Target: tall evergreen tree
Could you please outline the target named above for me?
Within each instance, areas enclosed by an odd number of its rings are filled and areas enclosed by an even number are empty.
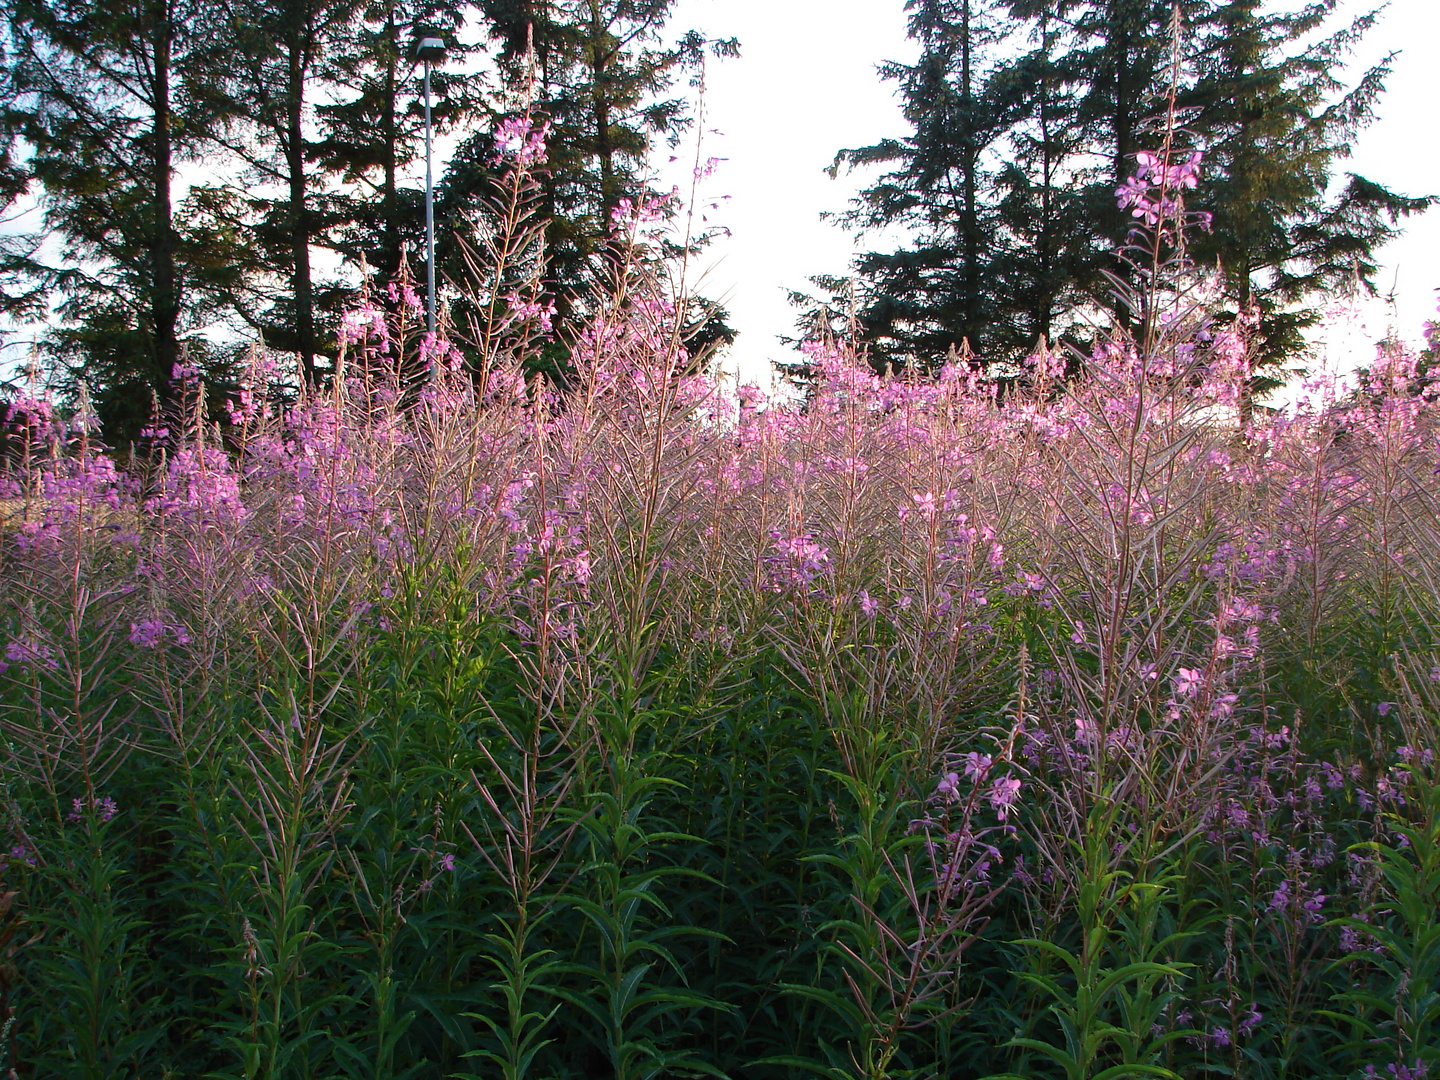
[[[0,103],[0,165],[0,208],[8,208],[12,215],[7,222],[10,226],[23,212],[20,205],[29,195],[32,185],[31,169],[22,134],[29,115],[19,88],[25,79],[18,62],[18,44],[13,34],[0,34]],[[34,263],[39,240],[36,236],[7,229],[0,236],[0,317],[18,321],[33,319],[43,314],[47,293],[44,283],[33,274],[18,272]]]
[[[7,110],[8,130],[28,147],[23,163],[13,152],[8,160],[7,196],[37,187],[45,226],[60,242],[61,251],[52,259],[40,245],[9,247],[2,268],[13,294],[28,292],[32,314],[41,296],[58,296],[59,325],[51,344],[76,376],[96,385],[95,406],[112,439],[132,438],[149,414],[152,392],[166,399],[186,340],[197,354],[204,343],[193,335],[213,312],[211,287],[229,272],[230,237],[200,228],[177,195],[177,166],[198,154],[224,115],[211,90],[226,59],[218,48],[211,6],[189,0],[141,0],[137,5],[117,5],[89,0],[16,0],[9,25],[11,98]]]
[[[1080,105],[1088,81],[1073,52],[1067,52],[1068,26],[1060,17],[1042,7],[1028,23],[1029,36],[1019,51],[998,68],[993,82],[1003,140],[996,150],[1002,162],[994,176],[997,228],[989,285],[995,296],[996,324],[990,338],[999,357],[1012,357],[1032,350],[1041,339],[1054,340],[1073,329],[1073,314],[1088,298],[1102,292],[1103,272],[1109,261],[1096,243],[1091,191],[1098,177],[1106,175],[1086,154],[1090,144]]]
[[[883,165],[890,167],[844,218],[847,225],[862,231],[902,225],[912,230],[915,240],[892,252],[867,252],[856,261],[859,296],[845,296],[844,307],[853,307],[876,369],[932,366],[966,343],[983,351],[989,347],[997,323],[995,293],[988,283],[995,259],[996,207],[991,195],[993,179],[984,157],[1000,133],[991,48],[997,37],[985,0],[908,0],[909,34],[922,44],[922,54],[915,64],[882,64],[882,76],[898,85],[913,135],[840,152],[833,167]],[[843,279],[819,278],[815,282],[838,296],[849,285]]]
[[[232,224],[253,230],[256,258],[241,277],[230,299],[240,316],[273,347],[297,355],[303,379],[314,382],[324,344],[323,314],[341,303],[346,291],[336,283],[316,283],[312,249],[327,237],[329,221],[326,180],[316,164],[321,155],[316,134],[316,105],[321,86],[332,74],[336,53],[354,32],[360,0],[230,0],[224,12],[233,35],[234,56],[222,85],[230,112],[241,121],[229,147],[244,164],[243,188],[234,192],[227,208]]]
[[[461,44],[459,35],[474,5],[468,0],[364,0],[347,40],[337,42],[331,67],[335,100],[316,106],[322,134],[312,151],[321,170],[339,178],[343,184],[331,199],[333,239],[342,255],[353,264],[362,259],[386,281],[398,273],[405,248],[421,249],[424,226],[424,189],[402,183],[401,174],[423,151],[423,111],[413,47],[417,37],[430,33],[447,42],[447,61],[432,71],[432,123],[438,132],[484,116],[479,90],[482,76],[466,70],[470,50]]]
[[[685,96],[675,93],[677,80],[698,71],[705,57],[736,55],[739,47],[733,40],[708,40],[693,30],[668,41],[666,30],[675,0],[480,0],[499,47],[499,63],[509,85],[520,88],[533,79],[533,109],[551,122],[550,153],[542,178],[542,215],[548,219],[546,242],[549,266],[546,291],[556,304],[563,324],[582,317],[594,288],[603,288],[611,271],[610,225],[620,201],[657,196],[646,179],[647,159],[658,143],[674,143],[694,123]],[[481,133],[460,149],[445,182],[445,210],[456,219],[488,188],[488,162],[494,149],[488,136]]]
[[[934,367],[962,337],[979,348],[979,360],[1012,359],[1034,347],[1040,337],[1064,336],[1102,305],[1123,322],[1126,305],[1111,303],[1111,278],[1125,279],[1131,268],[1114,253],[1130,223],[1116,206],[1115,189],[1134,169],[1135,155],[1158,136],[1148,128],[1166,93],[1172,16],[1189,28],[1181,110],[1208,163],[1199,203],[1214,213],[1214,234],[1195,239],[1191,255],[1219,265],[1233,312],[1254,305],[1261,309],[1260,364],[1294,355],[1315,313],[1305,299],[1353,280],[1368,288],[1377,247],[1396,234],[1398,218],[1428,206],[1354,176],[1336,199],[1326,195],[1334,172],[1356,130],[1371,119],[1388,66],[1375,66],[1347,93],[1336,75],[1347,52],[1375,21],[1367,15],[1313,44],[1304,45],[1334,12],[1339,0],[1319,0],[1299,10],[1270,10],[1264,0],[1061,0],[909,0],[911,34],[923,47],[919,62],[886,70],[900,85],[913,135],[841,154],[841,162],[899,164],[865,192],[847,223],[864,228],[905,225],[915,239],[892,253],[870,253],[856,259],[859,328],[877,366],[900,361]],[[1004,43],[970,37],[987,14],[1004,13],[1010,33]],[[975,46],[982,51],[983,91],[975,91]],[[978,222],[978,243],[963,242]]]
[[[1304,353],[1303,331],[1318,321],[1317,295],[1355,288],[1374,292],[1375,250],[1398,234],[1400,217],[1422,211],[1432,200],[1400,196],[1352,173],[1338,192],[1331,193],[1337,165],[1346,157],[1356,132],[1371,120],[1390,68],[1388,59],[1368,69],[1348,92],[1337,76],[1349,52],[1374,23],[1377,14],[1366,14],[1309,44],[1336,10],[1338,0],[1319,0],[1294,13],[1269,10],[1262,0],[1229,0],[1213,7],[1198,24],[1195,85],[1182,97],[1192,117],[1190,124],[1207,156],[1206,178],[1194,203],[1214,213],[1214,230],[1192,240],[1192,256],[1217,267],[1230,317],[1254,309],[1260,318],[1251,362],[1260,371],[1253,388],[1259,393],[1275,387],[1275,366]]]

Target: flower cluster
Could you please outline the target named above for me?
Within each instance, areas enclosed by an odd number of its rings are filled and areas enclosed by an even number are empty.
[[[1137,153],[1137,171],[1115,190],[1119,209],[1128,209],[1133,217],[1151,228],[1162,227],[1164,222],[1181,222],[1184,215],[1183,191],[1197,187],[1203,153],[1194,151],[1181,161],[1148,152]],[[1194,215],[1194,223],[1207,230],[1213,221],[1209,213]]]
[[[551,129],[550,120],[544,120],[537,126],[529,116],[512,116],[501,121],[492,134],[495,150],[492,163],[496,165],[512,162],[522,170],[544,162],[547,156],[547,144]]]
[[[183,624],[169,622],[160,616],[147,616],[131,623],[128,639],[131,643],[147,649],[154,649],[170,642],[180,645],[189,644],[191,639],[188,631]]]
[[[113,798],[106,796],[87,799],[83,798],[75,798],[72,802],[72,810],[65,818],[71,822],[79,822],[92,813],[102,822],[110,822],[118,812],[118,806]]]

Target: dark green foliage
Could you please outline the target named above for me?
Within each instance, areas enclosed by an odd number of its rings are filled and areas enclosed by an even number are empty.
[[[319,169],[340,180],[340,187],[328,197],[331,243],[354,265],[362,260],[386,282],[397,278],[403,250],[422,251],[424,231],[424,188],[403,185],[398,173],[423,157],[423,103],[420,70],[413,57],[413,43],[421,33],[439,35],[447,44],[446,60],[431,71],[432,123],[438,132],[484,124],[489,115],[478,100],[482,77],[472,72],[477,51],[463,46],[458,35],[472,14],[465,3],[404,3],[397,0],[377,0],[359,6],[351,31],[336,47],[329,76],[343,99],[316,106],[324,134],[311,149]]]
[[[1034,4],[1021,0],[910,0],[910,34],[923,48],[916,65],[885,65],[881,73],[897,83],[913,134],[844,153],[836,161],[856,165],[884,163],[895,167],[863,192],[846,224],[859,228],[905,227],[915,239],[893,253],[870,252],[857,259],[856,332],[878,370],[912,364],[932,372],[968,342],[967,360],[983,364],[1016,360],[1035,348],[1041,338],[1062,335],[1074,325],[1080,308],[1108,294],[1104,273],[1126,273],[1110,252],[1123,237],[1125,218],[1114,206],[1113,188],[1132,170],[1143,122],[1156,112],[1163,92],[1171,4],[1160,0],[1119,0]],[[834,293],[837,279],[815,279]]]
[[[861,230],[900,226],[914,238],[892,251],[871,251],[856,259],[853,300],[843,278],[815,278],[832,295],[830,331],[857,334],[878,370],[914,364],[933,371],[967,340],[978,363],[1012,362],[1033,351],[1042,338],[1086,345],[1097,302],[1123,323],[1129,316],[1113,302],[1112,286],[1134,272],[1112,253],[1132,222],[1116,206],[1115,189],[1134,169],[1169,90],[1177,11],[1181,64],[1176,85],[1182,123],[1205,156],[1204,178],[1191,208],[1213,212],[1213,228],[1191,238],[1189,254],[1202,271],[1215,270],[1223,299],[1216,320],[1255,319],[1260,327],[1253,349],[1256,394],[1275,388],[1275,367],[1304,356],[1303,332],[1318,318],[1317,298],[1352,288],[1374,291],[1375,252],[1398,233],[1400,219],[1431,205],[1353,175],[1334,192],[1335,170],[1357,132],[1372,120],[1390,67],[1383,61],[1347,88],[1341,66],[1377,16],[1371,13],[1324,34],[1335,0],[1286,11],[1252,0],[1065,0],[1061,4],[1010,0],[911,0],[910,33],[923,50],[915,65],[885,65],[881,73],[896,83],[912,133],[839,155],[837,164],[887,166],[843,220]]]
[[[692,30],[669,42],[667,26],[675,0],[481,0],[480,7],[491,26],[500,68],[519,112],[529,109],[552,124],[547,162],[540,178],[548,264],[544,293],[556,303],[562,326],[573,331],[595,304],[595,294],[610,291],[619,249],[612,241],[612,216],[623,198],[637,204],[664,196],[646,181],[648,156],[662,145],[674,148],[695,123],[692,108],[681,89],[683,79],[698,79],[706,59],[738,55],[734,39],[709,40]],[[459,222],[483,193],[494,144],[485,132],[465,142],[452,159],[439,203],[448,221]]]
[[[1000,309],[990,276],[997,257],[999,226],[993,197],[993,167],[986,158],[1005,128],[995,85],[992,52],[999,35],[992,10],[981,0],[913,0],[908,4],[910,36],[921,42],[923,53],[915,65],[883,64],[880,74],[897,84],[914,134],[902,140],[890,139],[865,148],[842,151],[833,168],[883,164],[893,169],[865,192],[859,204],[844,220],[861,229],[903,224],[915,231],[915,242],[892,253],[872,252],[860,257],[855,268],[863,284],[863,296],[855,298],[855,313],[877,370],[915,365],[927,370],[968,341],[971,348],[988,354],[993,345]],[[835,291],[841,282],[827,279],[820,282]]]
[[[144,656],[197,689],[178,728],[154,690],[138,692],[100,605],[68,648],[88,671],[79,713],[92,716],[137,699],[127,758],[95,763],[94,788],[117,803],[113,818],[79,769],[38,780],[5,773],[12,834],[44,855],[34,867],[12,851],[0,871],[24,940],[6,977],[16,1022],[4,1047],[20,1076],[461,1077],[830,1076],[1200,1076],[1218,1068],[1261,1076],[1336,1075],[1378,1062],[1377,1036],[1419,1060],[1433,1060],[1437,801],[1413,769],[1413,813],[1371,833],[1353,780],[1316,798],[1308,789],[1321,774],[1293,743],[1247,743],[1243,774],[1263,778],[1270,837],[1238,821],[1177,837],[1137,837],[1135,803],[1099,797],[1062,873],[1075,876],[1074,894],[1002,875],[940,996],[912,1008],[889,992],[876,962],[883,934],[914,935],[899,866],[928,866],[914,827],[938,770],[903,714],[879,724],[859,689],[820,698],[779,649],[756,641],[723,654],[656,641],[643,623],[632,650],[599,638],[584,681],[555,669],[498,617],[475,609],[475,567],[460,552],[447,569],[420,557],[383,606],[278,611],[244,668],[202,674],[180,650]],[[24,667],[7,674],[3,703],[7,725],[74,699],[62,675]],[[1314,893],[1371,901],[1340,924],[1324,925],[1297,902]],[[973,713],[952,717],[954,746],[979,745],[996,718],[975,688]],[[1313,868],[1285,854],[1338,840],[1379,859],[1374,878],[1342,850]],[[1342,924],[1384,948],[1330,962]],[[1048,866],[1028,839],[1002,865]],[[1222,1046],[1213,1030],[1245,1033]]]
[[[242,288],[229,297],[240,317],[259,332],[266,345],[298,355],[302,377],[309,383],[317,380],[317,360],[327,348],[324,313],[333,317],[346,289],[316,281],[311,249],[327,239],[335,217],[328,207],[324,174],[315,169],[316,162],[343,167],[334,150],[325,154],[308,129],[316,99],[332,85],[361,14],[355,0],[283,0],[279,4],[235,0],[229,11],[235,54],[221,84],[236,133],[230,144],[244,163],[245,180],[230,200],[235,224],[254,234],[254,260],[244,268]]]
[[[4,177],[6,202],[28,191],[40,200],[45,226],[62,250],[50,251],[37,236],[8,238],[0,268],[6,282],[7,311],[32,317],[43,313],[46,301],[54,305],[61,323],[49,346],[66,367],[71,391],[80,378],[93,381],[98,409],[116,443],[135,437],[154,393],[168,400],[176,363],[204,366],[207,350],[196,332],[215,315],[218,293],[243,257],[245,239],[206,228],[204,206],[211,193],[201,184],[183,198],[176,178],[182,164],[194,160],[226,121],[212,86],[225,52],[217,31],[224,27],[211,6],[158,0],[131,6],[38,0],[17,4],[8,23],[6,136],[24,141],[25,154],[7,140]]]
[[[1380,14],[1372,11],[1317,39],[1338,5],[1330,0],[1293,12],[1273,12],[1258,0],[1233,0],[1215,5],[1195,22],[1194,84],[1181,95],[1181,104],[1192,111],[1188,122],[1207,155],[1207,174],[1194,205],[1214,211],[1213,230],[1192,240],[1192,254],[1199,263],[1218,266],[1228,309],[1220,317],[1234,318],[1253,309],[1259,320],[1251,364],[1261,371],[1254,388],[1260,394],[1279,385],[1277,367],[1304,354],[1303,331],[1317,323],[1319,298],[1358,290],[1374,294],[1375,251],[1399,234],[1399,219],[1426,209],[1431,199],[1403,197],[1351,173],[1334,193],[1336,167],[1349,153],[1356,133],[1373,119],[1390,67],[1388,58],[1366,72],[1348,91],[1338,75],[1347,57]]]

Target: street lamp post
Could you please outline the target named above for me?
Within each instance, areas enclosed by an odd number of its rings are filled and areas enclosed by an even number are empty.
[[[445,45],[441,38],[433,36],[423,36],[417,39],[415,47],[416,58],[423,63],[424,72],[425,155],[426,159],[426,204],[427,286],[427,328],[433,339],[436,330],[435,309],[435,260],[431,131],[430,73],[432,63],[444,59]]]

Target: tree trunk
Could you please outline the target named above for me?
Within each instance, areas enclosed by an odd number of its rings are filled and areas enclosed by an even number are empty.
[[[385,278],[392,279],[398,274],[400,241],[397,181],[397,126],[396,110],[398,41],[394,5],[387,10],[386,39],[389,50],[386,60],[384,104],[382,118],[382,136],[384,144],[384,176],[381,202],[384,221],[383,230],[383,248],[378,269]]]
[[[961,95],[963,114],[962,145],[962,189],[963,195],[962,254],[964,268],[963,328],[960,337],[979,343],[980,243],[977,207],[977,178],[978,158],[972,73],[971,0],[964,0],[961,10]]]
[[[163,400],[170,399],[179,351],[177,333],[180,292],[176,262],[176,238],[173,226],[172,189],[173,149],[170,98],[172,29],[167,0],[153,0],[151,8],[154,38],[153,100],[154,104],[152,172],[155,229],[152,247],[151,317],[154,339],[155,389]]]
[[[302,129],[305,64],[305,25],[307,13],[303,4],[296,4],[287,44],[288,66],[286,133],[286,155],[290,195],[291,238],[293,257],[292,287],[294,296],[296,345],[304,380],[312,385],[316,382],[315,357],[316,350],[310,258],[310,224],[307,205],[307,187],[304,134]]]
[[[1040,277],[1033,327],[1037,346],[1041,338],[1048,340],[1051,335],[1051,320],[1055,302],[1054,285],[1052,218],[1053,167],[1050,122],[1050,34],[1048,13],[1042,13],[1040,27],[1043,62],[1039,104],[1041,147],[1041,216],[1037,239],[1038,269]]]
[[[1112,11],[1110,52],[1112,65],[1113,93],[1111,123],[1113,158],[1113,186],[1119,186],[1133,170],[1136,138],[1138,96],[1143,90],[1143,83],[1137,86],[1134,51],[1137,41],[1143,45],[1143,35],[1134,35],[1130,24],[1134,0],[1121,0]],[[1117,278],[1129,285],[1135,281],[1133,267],[1117,249],[1110,257],[1111,269]],[[1121,303],[1115,313],[1118,321],[1128,332],[1135,332],[1138,326],[1135,310]]]

